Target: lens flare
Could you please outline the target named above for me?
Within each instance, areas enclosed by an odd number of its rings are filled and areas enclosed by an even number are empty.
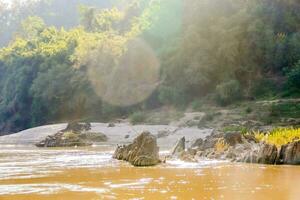
[[[133,39],[127,43],[126,50],[123,55],[119,58],[117,62],[112,59],[101,56],[94,58],[92,62],[89,63],[88,72],[89,80],[91,81],[94,91],[107,103],[118,106],[130,106],[141,102],[150,96],[158,85],[159,81],[159,74],[160,62],[152,49],[146,42],[141,39]]]

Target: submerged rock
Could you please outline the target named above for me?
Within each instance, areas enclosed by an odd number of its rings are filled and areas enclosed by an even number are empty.
[[[114,153],[113,158],[120,160],[124,160],[129,162],[133,165],[136,166],[152,166],[157,164],[160,163],[159,156],[159,148],[157,145],[156,137],[149,132],[142,132],[138,137],[134,139],[133,143],[132,143],[128,145],[118,146]]]

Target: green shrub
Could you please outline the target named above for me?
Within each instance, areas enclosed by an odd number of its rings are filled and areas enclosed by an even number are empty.
[[[220,105],[227,105],[232,103],[236,101],[241,99],[242,95],[240,84],[237,80],[230,80],[230,81],[219,84],[216,88],[216,102]]]
[[[163,104],[169,105],[172,104],[179,107],[184,107],[186,106],[188,101],[187,99],[187,95],[183,92],[173,87],[166,87],[164,86],[159,89],[159,95],[158,97],[160,102]]]
[[[279,117],[296,118],[300,118],[300,104],[296,102],[288,102],[290,103],[285,103],[275,104],[271,105],[269,109],[269,116],[272,117]]]
[[[200,111],[201,110],[203,105],[203,101],[199,100],[194,100],[191,104],[192,109],[195,111]]]
[[[249,114],[253,112],[253,109],[251,107],[247,107],[245,110],[246,113]]]
[[[293,92],[300,93],[300,61],[298,61],[298,62],[293,68],[287,75],[286,89],[288,89],[288,90]]]
[[[135,125],[133,124],[137,124],[145,122],[146,118],[146,114],[145,113],[141,111],[139,111],[132,113],[129,117],[129,119],[131,123],[131,124]]]
[[[274,83],[273,80],[268,79],[264,78],[259,80],[253,81],[253,84],[251,88],[250,89],[250,96],[255,98],[275,96],[274,95],[278,92],[278,88],[276,88]]]
[[[240,132],[241,134],[245,134],[249,131],[247,127],[243,126],[238,126],[231,125],[223,127],[222,131],[225,132]]]

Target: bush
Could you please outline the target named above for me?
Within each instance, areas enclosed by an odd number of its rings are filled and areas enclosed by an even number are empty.
[[[269,109],[269,116],[272,117],[278,117],[295,118],[300,118],[300,104],[296,102],[290,102],[288,103],[272,104]]]
[[[133,123],[133,125],[145,122],[146,118],[146,114],[144,112],[138,111],[133,113],[129,116],[129,119],[132,125]]]
[[[251,107],[247,107],[245,110],[246,113],[249,114],[253,112],[253,109]]]
[[[204,101],[198,100],[194,100],[191,104],[192,109],[195,111],[201,111],[202,110],[203,102]]]
[[[254,81],[254,82],[251,88],[250,89],[250,96],[255,98],[266,97],[271,97],[275,95],[278,91],[279,89],[275,87],[274,81],[266,78],[265,78],[258,80]]]
[[[295,64],[292,70],[287,74],[287,77],[286,88],[291,91],[294,92],[300,93],[300,59],[296,65]]]
[[[159,101],[163,104],[168,105],[172,104],[179,107],[185,107],[187,104],[188,100],[187,95],[183,92],[175,88],[171,87],[166,87],[164,86],[159,89],[159,97],[158,95]]]
[[[242,95],[240,84],[237,80],[230,80],[230,81],[222,83],[216,87],[216,102],[220,105],[227,105],[232,103],[236,101],[241,99]]]

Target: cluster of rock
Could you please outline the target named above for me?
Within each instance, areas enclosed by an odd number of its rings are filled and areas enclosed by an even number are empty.
[[[183,160],[192,162],[196,162],[203,159],[207,159],[228,160],[234,162],[261,163],[259,164],[291,164],[295,165],[300,164],[300,141],[296,141],[280,147],[273,145],[264,143],[257,141],[255,137],[251,135],[243,135],[237,132],[230,133],[223,133],[213,134],[209,136],[204,140],[200,139],[195,140],[189,149],[185,149],[185,143],[184,138],[181,138],[174,148],[172,152],[172,156],[178,157]],[[217,148],[219,144],[221,147]]]
[[[60,131],[53,135],[48,136],[43,140],[37,143],[36,144],[37,147],[66,147],[83,146],[87,146],[91,145],[95,142],[103,142],[107,141],[107,136],[102,133],[100,133],[90,132],[91,128],[91,124],[89,123],[80,123],[72,122],[67,125],[66,129]]]
[[[142,132],[138,137],[134,139],[133,143],[126,145],[118,146],[113,156],[113,158],[120,160],[128,161],[130,163],[135,166],[152,166],[157,164],[160,163],[159,154],[159,148],[157,145],[156,137],[148,132]]]

